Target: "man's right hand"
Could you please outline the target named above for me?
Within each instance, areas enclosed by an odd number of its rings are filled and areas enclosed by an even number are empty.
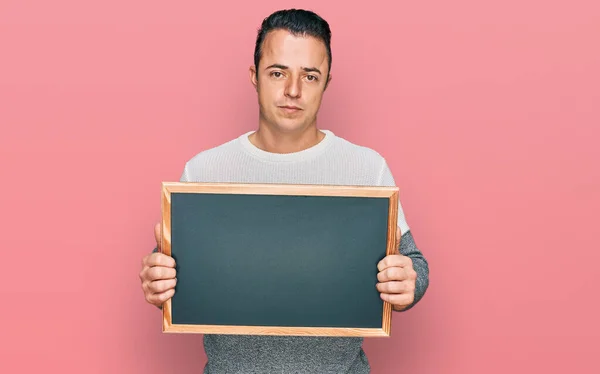
[[[171,298],[175,294],[176,277],[175,262],[172,257],[159,252],[146,255],[142,261],[142,268],[139,274],[143,291],[147,302],[160,308],[163,303]],[[161,242],[160,231],[160,225],[156,224],[154,230],[157,247],[160,251]]]

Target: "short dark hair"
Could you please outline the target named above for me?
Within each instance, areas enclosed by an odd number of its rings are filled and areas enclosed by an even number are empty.
[[[288,9],[276,11],[263,20],[257,36],[254,54],[254,62],[257,76],[259,63],[262,53],[262,47],[265,38],[270,31],[281,29],[288,31],[294,35],[311,36],[321,40],[325,45],[328,56],[328,76],[331,69],[332,58],[331,47],[331,31],[328,23],[322,17],[311,11],[300,9]]]

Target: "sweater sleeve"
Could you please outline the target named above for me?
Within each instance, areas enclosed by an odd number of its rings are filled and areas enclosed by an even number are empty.
[[[385,160],[382,160],[382,164],[380,173],[379,178],[379,185],[389,187],[396,186],[394,178]],[[409,232],[410,228],[407,222],[400,199],[398,197],[398,221],[397,223],[400,228],[402,234]]]
[[[399,198],[398,205],[398,225],[401,230],[400,253],[412,259],[414,269],[417,274],[414,299],[413,303],[403,310],[406,311],[415,306],[423,297],[429,285],[429,266],[425,257],[417,246],[407,221]],[[393,176],[385,160],[383,162],[380,178],[380,185],[385,186],[396,186]]]

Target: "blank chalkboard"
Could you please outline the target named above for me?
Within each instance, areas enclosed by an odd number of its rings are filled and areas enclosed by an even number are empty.
[[[164,182],[162,194],[162,251],[175,259],[178,280],[174,296],[163,305],[163,331],[233,334],[272,335],[372,336],[390,336],[391,305],[382,301],[377,290],[377,263],[388,254],[394,253],[397,218],[397,187],[283,185]]]

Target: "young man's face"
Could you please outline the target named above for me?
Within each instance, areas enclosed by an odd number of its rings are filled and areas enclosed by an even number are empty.
[[[258,79],[254,65],[250,69],[251,79],[258,92],[261,122],[275,130],[289,133],[301,131],[315,124],[317,115],[327,81],[328,69],[328,57],[325,45],[318,38],[295,36],[284,30],[274,30],[267,35],[263,43],[262,54],[258,69]]]

